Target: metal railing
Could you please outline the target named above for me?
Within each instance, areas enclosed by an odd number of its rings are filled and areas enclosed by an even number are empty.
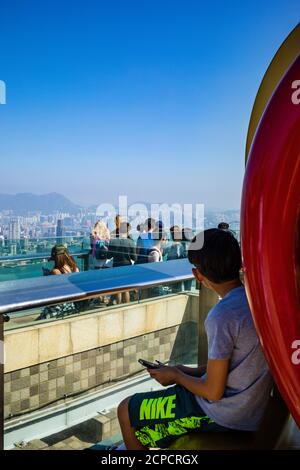
[[[66,302],[73,302],[92,298],[101,295],[111,294],[138,289],[145,289],[168,283],[187,281],[193,279],[191,266],[187,259],[183,259],[160,263],[151,263],[90,271],[58,276],[50,276],[11,281],[0,282],[0,314],[8,314],[17,311]]]
[[[31,254],[10,256],[0,256],[0,265],[13,262],[24,261],[40,261],[45,260],[49,261],[51,256],[52,255],[48,252],[44,252],[46,253]],[[89,255],[90,251],[91,250],[82,250],[78,251],[69,253],[74,257],[81,257]]]

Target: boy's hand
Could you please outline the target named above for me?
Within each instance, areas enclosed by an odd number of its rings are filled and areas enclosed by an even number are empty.
[[[161,366],[160,368],[156,369],[147,369],[151,377],[153,378],[162,385],[165,386],[172,385],[176,383],[176,379],[178,374],[178,370],[176,367],[166,366]]]

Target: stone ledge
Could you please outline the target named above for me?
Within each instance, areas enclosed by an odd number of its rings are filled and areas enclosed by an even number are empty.
[[[114,343],[174,326],[190,320],[195,317],[196,303],[194,297],[186,293],[147,301],[141,303],[93,313],[44,324],[39,324],[21,329],[5,331],[5,350],[6,354],[5,373],[22,369],[63,357],[72,355]]]

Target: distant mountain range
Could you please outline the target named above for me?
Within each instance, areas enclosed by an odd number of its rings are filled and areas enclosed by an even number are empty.
[[[74,203],[64,196],[58,193],[53,192],[42,195],[37,195],[30,193],[19,193],[14,195],[0,194],[0,211],[5,210],[9,210],[13,211],[14,215],[26,215],[31,212],[40,212],[46,215],[56,212],[64,212],[72,215],[78,213],[82,207]],[[224,210],[205,207],[206,226],[215,225],[222,220],[230,222],[239,221],[239,211],[234,209],[230,210]],[[139,201],[139,204],[145,205],[150,216],[151,203],[143,202]],[[90,211],[96,211],[97,206],[91,206],[87,209]],[[170,220],[171,226],[174,222],[172,212],[171,214]]]
[[[0,194],[0,210],[12,210],[17,215],[23,215],[29,212],[41,211],[44,214],[49,214],[58,211],[72,214],[77,213],[81,206],[78,206],[62,195],[54,192],[42,195],[37,195],[29,193],[19,193],[14,195]]]

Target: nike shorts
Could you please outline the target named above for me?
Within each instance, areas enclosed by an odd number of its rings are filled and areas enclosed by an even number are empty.
[[[220,432],[229,430],[219,425],[207,416],[198,404],[194,395],[183,387],[176,385],[161,390],[136,394],[131,397],[129,403],[129,416],[131,425],[135,430],[135,435],[142,445],[153,448],[167,448],[173,440],[182,435],[194,430]]]

